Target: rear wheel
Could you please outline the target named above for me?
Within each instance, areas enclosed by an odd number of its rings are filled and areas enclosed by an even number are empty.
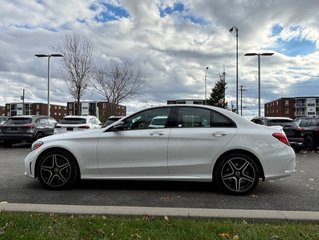
[[[44,155],[39,159],[39,163],[37,169],[37,175],[39,180],[42,185],[50,189],[65,189],[69,188],[74,184],[78,177],[79,173],[75,158],[69,153],[64,151],[58,150],[52,150]]]
[[[225,156],[218,162],[214,172],[214,179],[217,183],[219,188],[224,192],[236,195],[241,195],[246,194],[250,192],[255,188],[258,183],[259,179],[259,171],[258,167],[252,158],[247,155],[234,153]]]
[[[307,135],[305,138],[305,146],[310,149],[316,148],[315,147],[314,140],[312,136],[311,135]]]

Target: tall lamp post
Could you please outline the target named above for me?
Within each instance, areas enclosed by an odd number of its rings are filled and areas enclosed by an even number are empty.
[[[63,55],[61,54],[37,54],[34,56],[39,57],[47,57],[48,59],[48,85],[47,102],[48,102],[47,104],[48,106],[47,105],[48,110],[47,111],[47,115],[50,116],[50,58],[53,57],[63,57]]]
[[[261,114],[261,87],[260,70],[260,56],[271,56],[275,53],[247,53],[243,56],[258,56],[258,115],[260,118]]]
[[[204,103],[206,106],[207,98],[207,72],[209,68],[210,67],[206,67],[205,76],[205,96]]]
[[[238,115],[238,89],[239,91],[238,86],[238,28],[235,26],[233,26],[233,27],[229,29],[229,33],[230,32],[232,33],[234,29],[236,32],[236,112]]]

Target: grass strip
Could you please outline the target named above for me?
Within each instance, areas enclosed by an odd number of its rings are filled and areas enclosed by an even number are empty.
[[[64,239],[84,239],[88,240],[92,239],[138,239],[142,240],[159,239],[167,239],[171,240],[178,239],[182,240],[193,239],[203,240],[208,239],[239,240],[243,239],[274,240],[292,239],[296,240],[301,239],[319,239],[319,224],[299,223],[249,223],[245,221],[233,220],[221,220],[201,218],[175,218],[143,216],[136,217],[85,215],[42,214],[36,213],[20,213],[0,212],[0,239],[32,239],[51,240],[55,239],[59,240]]]

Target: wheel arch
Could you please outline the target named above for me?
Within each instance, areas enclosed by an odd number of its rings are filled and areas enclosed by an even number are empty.
[[[38,160],[40,159],[46,154],[49,152],[54,151],[62,151],[67,153],[71,155],[75,161],[75,162],[77,169],[78,174],[77,178],[80,178],[81,174],[79,165],[77,160],[73,153],[64,148],[59,147],[55,147],[53,148],[49,148],[43,151],[37,158],[35,166],[34,175],[35,173],[35,178],[38,178],[38,166],[40,161]]]
[[[219,157],[216,161],[214,165],[212,173],[213,177],[213,181],[215,178],[215,172],[218,165],[221,160],[226,156],[230,154],[235,154],[233,153],[239,154],[243,154],[247,155],[254,160],[258,168],[260,175],[259,177],[262,178],[263,182],[265,180],[265,176],[263,168],[260,162],[260,161],[256,155],[246,150],[240,149],[233,149],[235,150],[230,150],[224,153],[220,156]]]

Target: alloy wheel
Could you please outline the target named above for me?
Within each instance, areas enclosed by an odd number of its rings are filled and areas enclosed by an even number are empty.
[[[233,193],[242,194],[246,193],[254,188],[258,180],[258,171],[256,167],[248,158],[237,156],[238,157],[233,157],[224,162],[221,169],[221,179],[223,184],[228,191]]]
[[[71,177],[72,173],[72,167],[69,159],[64,156],[63,155],[54,153],[49,155],[44,158],[40,166],[40,173],[39,171],[40,176],[39,176],[45,185],[52,188],[57,188],[65,186],[69,181]]]

